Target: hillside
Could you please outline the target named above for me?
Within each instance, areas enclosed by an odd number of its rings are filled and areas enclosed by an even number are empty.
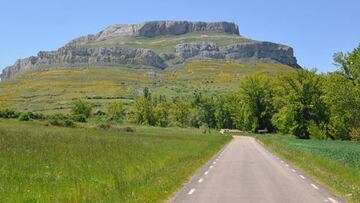
[[[98,33],[77,38],[55,51],[41,51],[35,56],[17,60],[15,64],[4,69],[1,76],[2,80],[0,84],[0,108],[14,108],[22,111],[31,110],[47,112],[58,111],[67,111],[69,105],[74,99],[81,98],[91,99],[99,107],[113,99],[123,99],[127,101],[137,96],[146,85],[156,94],[163,94],[171,96],[191,95],[194,90],[201,90],[208,94],[216,94],[236,90],[245,76],[254,73],[260,73],[273,74],[279,72],[288,72],[300,67],[297,63],[291,47],[274,43],[256,41],[241,36],[238,26],[234,23],[222,22],[209,23],[201,22],[175,21],[153,21],[134,25],[113,25]]]

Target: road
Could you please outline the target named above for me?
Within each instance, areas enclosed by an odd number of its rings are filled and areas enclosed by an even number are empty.
[[[338,198],[328,192],[311,180],[304,174],[294,168],[268,151],[252,137],[245,137],[235,136],[233,140],[217,155],[198,172],[169,202],[176,203],[180,202],[193,203],[207,203],[218,202],[225,203],[230,202],[279,203],[289,203],[294,202],[298,203],[341,202]]]

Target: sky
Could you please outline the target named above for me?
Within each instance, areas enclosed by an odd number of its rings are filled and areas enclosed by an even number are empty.
[[[84,35],[96,33],[113,24],[130,24],[153,20],[179,20],[202,21],[228,21],[238,23],[240,30],[240,34],[246,37],[263,41],[269,41],[288,45],[294,48],[295,55],[300,65],[309,69],[315,67],[321,72],[335,71],[336,67],[332,63],[332,55],[338,51],[346,52],[351,51],[360,44],[360,0],[303,0],[299,1],[291,0],[181,0],[174,1],[168,0],[103,0],[99,1],[91,0],[63,0],[59,1],[39,0],[0,0],[0,70],[6,66],[12,65],[17,59],[35,55],[42,50],[55,50],[74,38]]]

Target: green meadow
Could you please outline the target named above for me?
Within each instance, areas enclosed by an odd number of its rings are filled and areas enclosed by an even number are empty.
[[[78,128],[66,128],[45,126],[42,122],[28,122],[24,123],[13,120],[0,120],[0,202],[159,202],[164,201],[168,198],[199,168],[205,163],[230,140],[231,136],[224,136],[213,130],[208,134],[203,134],[201,130],[189,128],[163,128],[140,126],[130,126],[135,132],[128,132],[120,126],[114,129],[104,130],[89,126]]]

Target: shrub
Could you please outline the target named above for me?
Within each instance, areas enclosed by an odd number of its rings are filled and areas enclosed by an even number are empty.
[[[45,115],[41,113],[29,112],[28,114],[30,119],[37,120],[44,120],[45,119]]]
[[[360,141],[360,128],[354,128],[353,130],[352,128],[351,135],[352,140],[356,141]]]
[[[109,120],[110,120],[114,121],[119,122],[123,120],[126,114],[125,111],[124,104],[122,102],[118,101],[113,101],[108,107],[107,111]]]
[[[60,113],[56,114],[49,116],[49,122],[48,122],[50,125],[64,127],[75,127],[75,126],[74,122],[64,115]]]
[[[86,118],[90,117],[91,112],[92,108],[91,103],[82,100],[78,100],[73,103],[73,105],[71,111],[73,115],[77,115],[81,114],[85,116]]]
[[[77,115],[72,115],[71,118],[72,121],[76,122],[80,122],[84,123],[88,121],[87,120],[85,116],[86,115],[80,114],[75,114]]]
[[[7,109],[3,109],[5,110],[0,110],[0,118],[17,118],[19,117],[19,113],[14,111],[15,110]]]
[[[29,121],[30,119],[29,113],[27,112],[22,112],[19,117],[19,120],[22,121]]]

